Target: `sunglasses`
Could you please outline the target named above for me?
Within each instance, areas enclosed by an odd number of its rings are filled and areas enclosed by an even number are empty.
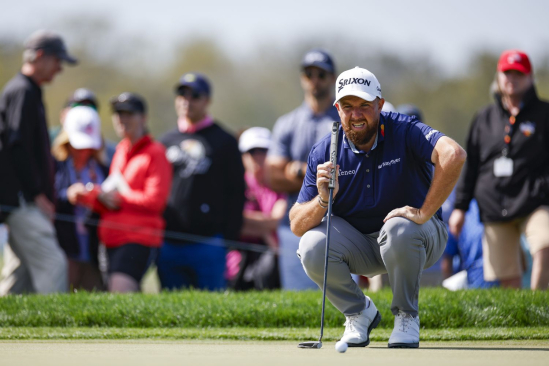
[[[327,72],[326,72],[322,70],[309,69],[305,69],[304,71],[304,75],[308,78],[306,79],[311,79],[316,76],[319,80],[325,80],[327,77]]]
[[[180,96],[184,97],[186,99],[198,100],[199,99],[202,97],[202,94],[198,92],[192,90],[188,88],[182,88],[180,89],[179,89],[177,94]]]

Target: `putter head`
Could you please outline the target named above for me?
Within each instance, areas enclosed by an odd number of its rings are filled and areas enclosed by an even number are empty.
[[[298,344],[298,348],[303,348],[320,349],[322,346],[322,342],[318,341],[309,341],[307,342],[303,342]]]

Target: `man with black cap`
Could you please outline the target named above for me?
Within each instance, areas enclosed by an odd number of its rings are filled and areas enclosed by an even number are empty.
[[[54,199],[54,174],[41,86],[52,81],[56,75],[62,71],[62,63],[76,64],[77,60],[68,53],[61,37],[53,32],[41,30],[33,33],[26,42],[21,71],[6,84],[0,99],[0,169],[2,176],[0,183],[0,221],[4,219],[10,229],[9,240],[10,245],[6,249],[5,263],[3,271],[4,278],[0,284],[0,295],[8,293],[35,292],[41,293],[62,292],[67,291],[67,262],[56,238],[53,222],[55,212]]]
[[[333,91],[336,78],[335,73],[335,66],[331,56],[325,50],[313,49],[304,56],[301,65],[301,85],[305,94],[305,99],[301,106],[289,113],[279,118],[274,126],[272,144],[269,150],[266,165],[266,171],[268,182],[275,191],[288,193],[288,212],[296,201],[307,167],[307,158],[312,146],[324,136],[330,132],[333,121],[339,121],[339,117],[336,109],[333,105],[334,98]],[[287,213],[279,226],[278,233],[280,241],[280,257],[279,262],[282,288],[295,290],[316,289],[316,285],[306,274],[296,253],[299,243],[299,238],[292,233]]]
[[[173,177],[172,188],[165,215],[168,231],[181,233],[180,239],[168,237],[160,251],[158,262],[158,273],[162,287],[171,289],[176,288],[191,287],[209,290],[223,289],[226,285],[224,276],[226,251],[223,239],[235,240],[239,238],[245,198],[244,170],[236,139],[222,128],[208,113],[208,108],[211,102],[211,86],[206,77],[198,73],[188,73],[183,75],[176,86],[175,108],[178,116],[177,127],[163,136],[160,140],[167,148],[166,154],[173,167]],[[185,234],[203,237],[204,241],[186,240]]]

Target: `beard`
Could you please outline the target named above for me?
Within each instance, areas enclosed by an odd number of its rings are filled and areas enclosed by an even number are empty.
[[[366,144],[373,139],[377,131],[377,127],[378,123],[370,124],[364,119],[359,120],[351,120],[346,124],[342,123],[343,129],[348,139],[357,147]],[[357,131],[352,129],[351,123],[365,123],[366,129],[361,131]]]

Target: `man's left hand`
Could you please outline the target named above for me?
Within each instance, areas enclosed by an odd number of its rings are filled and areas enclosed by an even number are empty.
[[[409,219],[417,224],[421,225],[427,222],[430,218],[423,214],[419,209],[409,206],[403,206],[405,207],[398,208],[391,211],[384,219],[384,223],[390,219],[396,217],[403,217]]]

